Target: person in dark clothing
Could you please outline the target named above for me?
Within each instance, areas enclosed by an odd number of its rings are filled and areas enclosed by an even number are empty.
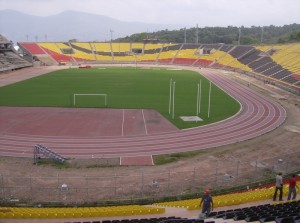
[[[202,205],[202,213],[200,214],[200,218],[202,217],[206,218],[205,217],[209,215],[212,210],[213,212],[213,199],[211,195],[209,190],[205,190],[203,195],[202,196],[200,204],[200,208]]]

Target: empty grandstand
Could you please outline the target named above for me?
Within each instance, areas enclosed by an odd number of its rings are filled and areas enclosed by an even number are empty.
[[[0,33],[0,72],[2,72],[14,70],[26,67],[32,66],[33,65],[29,62],[25,60],[17,54],[13,47],[12,43],[3,36]]]
[[[18,43],[22,50],[43,61],[45,57],[49,57],[57,63],[67,63],[71,64],[90,63],[138,63],[161,64],[195,66],[212,68],[235,71],[245,73],[263,79],[269,83],[277,84],[281,86],[292,88],[294,90],[299,91],[300,87],[300,68],[299,64],[300,52],[300,44],[277,45],[263,46],[242,46],[219,44],[190,44],[148,43],[121,43],[79,42],[72,42],[66,43],[50,42],[24,43]]]

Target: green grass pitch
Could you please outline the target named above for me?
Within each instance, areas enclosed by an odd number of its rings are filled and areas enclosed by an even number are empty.
[[[216,86],[212,84],[210,118],[207,114],[208,108],[208,103],[209,81],[195,72],[183,70],[119,68],[110,68],[104,69],[95,68],[91,69],[67,69],[53,72],[0,88],[0,106],[26,106],[69,107],[73,107],[73,93],[90,94],[108,94],[108,108],[132,108],[155,109],[172,122],[179,128],[188,128],[211,123],[225,119],[235,114],[239,111],[240,107],[239,103]],[[104,107],[104,98],[97,96],[78,96],[76,99],[76,107]],[[185,122],[181,120],[179,116],[196,116],[197,88],[200,78],[202,83],[201,112],[199,116],[204,120],[200,122]],[[170,81],[171,77],[176,82],[175,99],[175,117],[173,120],[169,112],[169,103]]]

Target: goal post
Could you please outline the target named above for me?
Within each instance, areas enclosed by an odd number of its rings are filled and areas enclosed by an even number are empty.
[[[105,105],[106,108],[108,103],[107,98],[107,94],[81,94],[75,93],[77,94],[73,94],[73,105],[75,108],[76,104],[76,97],[81,96],[97,96],[104,97],[104,101]]]

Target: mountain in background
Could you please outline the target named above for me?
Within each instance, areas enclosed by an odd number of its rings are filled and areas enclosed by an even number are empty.
[[[124,22],[105,16],[86,13],[73,11],[66,11],[55,15],[43,17],[30,15],[12,10],[2,10],[0,13],[0,33],[8,39],[15,43],[18,42],[28,41],[32,42],[37,41],[59,41],[63,42],[71,39],[75,39],[78,41],[110,41],[112,33],[113,40],[114,39],[127,36],[135,33],[148,32],[153,32],[158,30],[173,29],[180,28],[179,25],[171,25],[152,24],[136,22]]]
[[[236,27],[232,26],[224,27],[208,27],[198,28],[198,39],[196,36],[197,31],[196,28],[183,29],[183,26],[177,25],[171,25],[152,24],[136,22],[124,22],[105,16],[86,13],[73,11],[67,11],[54,15],[45,17],[28,15],[14,10],[2,10],[0,13],[0,33],[8,39],[14,42],[42,42],[47,41],[52,42],[56,41],[63,42],[76,39],[78,41],[110,41],[112,36],[113,40],[117,42],[140,42],[147,38],[157,39],[161,42],[183,43],[185,34],[187,43],[215,43],[238,44],[239,34],[239,28],[241,32],[240,44],[246,45],[249,44],[260,44],[261,42],[269,44],[275,43],[300,42],[300,24],[293,24],[281,26],[276,26],[272,25],[262,27],[258,26],[244,27]]]

